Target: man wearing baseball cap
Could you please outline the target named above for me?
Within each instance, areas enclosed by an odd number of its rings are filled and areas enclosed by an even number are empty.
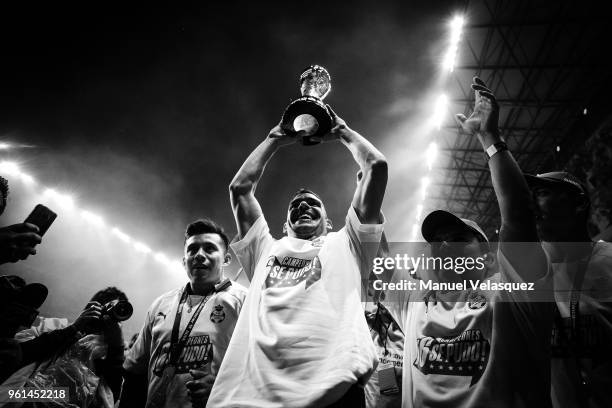
[[[529,302],[530,297],[526,292],[502,290],[485,291],[470,284],[486,282],[500,284],[534,283],[535,288],[550,286],[548,261],[538,241],[534,215],[529,203],[530,191],[516,162],[501,138],[497,127],[498,106],[491,92],[478,77],[471,86],[476,95],[476,106],[470,118],[458,114],[457,119],[464,132],[477,137],[485,152],[501,214],[501,224],[498,249],[495,254],[481,227],[474,220],[463,219],[443,210],[431,212],[422,223],[422,235],[431,246],[431,257],[454,261],[451,268],[439,264],[421,274],[421,279],[435,282],[446,289],[424,289],[410,294],[404,313],[404,374],[402,384],[402,407],[550,407],[550,393],[549,336],[552,324],[554,304]],[[467,267],[467,259],[472,259],[471,268]],[[468,287],[458,286],[465,281]],[[447,289],[455,284],[458,289]]]
[[[5,275],[0,277],[0,383],[22,365],[23,355],[21,348],[13,338],[20,328],[30,326],[38,314],[38,309],[46,299],[48,291],[44,285],[37,283],[27,284],[22,278],[12,275]]]
[[[608,347],[612,342],[612,243],[601,241],[592,243],[587,228],[590,203],[588,192],[584,184],[571,174],[563,171],[558,171],[535,175],[525,175],[526,179],[533,193],[539,235],[552,263],[555,300],[557,305],[552,340],[552,361],[551,372],[553,407],[610,407],[612,383],[612,358],[608,352]]]

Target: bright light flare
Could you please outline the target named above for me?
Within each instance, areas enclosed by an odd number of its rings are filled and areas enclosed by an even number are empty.
[[[30,185],[36,183],[34,179],[31,175],[21,172],[19,165],[15,162],[9,161],[2,161],[0,164],[0,173],[18,177],[25,183]]]
[[[118,229],[119,228],[114,227],[110,232],[124,242],[129,244],[130,242],[131,244],[132,240],[130,236]]]
[[[421,187],[422,197],[424,201],[426,198],[428,188],[430,183],[430,179],[427,177],[423,177],[421,181]]]
[[[72,209],[75,205],[74,200],[71,196],[57,192],[55,189],[47,188],[43,194],[53,200],[57,203],[64,209]]]
[[[451,43],[458,43],[460,40],[461,35],[463,27],[465,22],[463,17],[459,15],[458,15],[453,18],[450,23],[451,33]]]
[[[423,210],[423,204],[418,204],[416,208],[416,217],[415,217],[417,221],[420,220]]]
[[[155,260],[165,265],[169,265],[170,262],[166,255],[162,253],[156,253],[154,257]]]
[[[451,31],[450,36],[449,47],[444,57],[443,64],[444,68],[450,72],[453,72],[455,65],[456,61],[456,57],[464,23],[464,20],[462,16],[456,16],[450,23],[450,29]]]
[[[102,227],[105,225],[104,221],[102,217],[98,215],[86,210],[82,210],[81,213],[82,218],[88,222],[98,227]]]
[[[30,185],[37,184],[37,181],[30,175],[21,171],[19,166],[16,162],[10,161],[0,161],[0,174],[7,175],[16,176],[23,182]],[[76,209],[76,203],[72,196],[59,192],[52,188],[45,188],[42,194],[47,199],[62,207],[63,210],[72,209]],[[126,244],[131,244],[137,253],[152,254],[153,250],[144,243],[136,241],[117,227],[113,227],[110,232]],[[183,264],[179,261],[172,260],[162,253],[158,252],[153,254],[155,260],[167,268],[173,273],[179,273],[184,271]],[[77,213],[88,223],[101,228],[105,227],[105,221],[101,216],[86,210],[81,210]],[[0,150],[14,146],[0,142]]]
[[[179,261],[171,261],[169,265],[169,267],[172,271],[173,272],[177,273],[184,272],[184,265]]]
[[[416,241],[419,228],[419,224],[417,223],[416,222],[413,226],[411,236],[411,241]]]
[[[8,150],[12,148],[12,145],[9,143],[4,142],[0,142],[0,150]]]
[[[169,269],[169,271],[173,273],[177,273],[184,272],[184,267],[182,262],[170,259],[164,254],[160,252],[154,255],[154,259]]]
[[[36,184],[36,182],[34,178],[30,175],[25,173],[21,173],[20,176],[21,179],[25,184],[32,185]]]
[[[148,254],[152,252],[151,248],[144,244],[140,242],[135,242],[134,245],[134,249],[138,252],[145,253],[143,254]]]
[[[431,170],[436,159],[438,155],[438,148],[437,143],[433,142],[431,143],[430,143],[426,152],[426,161],[428,169]]]
[[[447,112],[448,101],[448,97],[444,94],[442,94],[436,99],[434,114],[433,118],[433,122],[436,128],[440,131],[445,116]]]
[[[10,175],[18,175],[20,174],[20,170],[18,164],[14,162],[10,161],[4,161],[0,162],[0,172]]]

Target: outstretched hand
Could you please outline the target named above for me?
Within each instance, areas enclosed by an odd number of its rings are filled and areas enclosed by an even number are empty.
[[[487,135],[499,135],[498,123],[499,119],[499,106],[492,92],[480,78],[474,77],[471,87],[475,93],[475,103],[474,110],[469,118],[462,114],[456,114],[455,119],[457,123],[466,134],[475,135],[481,139]]]

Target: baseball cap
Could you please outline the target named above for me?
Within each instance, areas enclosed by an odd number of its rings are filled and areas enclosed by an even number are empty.
[[[585,186],[578,178],[567,172],[561,171],[557,171],[555,172],[550,172],[536,175],[524,174],[526,180],[530,188],[538,186],[561,187],[584,195],[588,197],[588,193]]]
[[[438,229],[443,226],[455,225],[460,228],[466,228],[474,233],[482,239],[482,241],[489,243],[489,241],[486,235],[480,226],[472,220],[460,218],[447,211],[441,210],[436,210],[427,215],[423,221],[421,231],[423,236],[427,242],[431,242],[435,241],[435,234]]]
[[[28,306],[34,309],[38,309],[44,302],[48,294],[48,290],[45,285],[38,283],[32,283],[28,284],[20,277],[13,275],[4,275],[0,277],[0,302],[7,304],[15,302]]]

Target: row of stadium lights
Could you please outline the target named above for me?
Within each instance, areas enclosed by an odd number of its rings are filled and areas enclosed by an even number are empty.
[[[98,228],[109,231],[111,234],[126,244],[131,245],[134,250],[139,253],[152,256],[154,260],[171,270],[176,271],[183,270],[181,262],[170,260],[164,253],[153,251],[150,246],[134,239],[117,227],[112,227],[108,226],[103,218],[99,215],[87,210],[78,208],[74,200],[70,195],[59,192],[51,188],[46,188],[42,187],[42,194],[44,198],[58,205],[63,209],[73,211],[80,214],[81,218],[89,224]],[[12,176],[27,185],[35,186],[39,183],[30,175],[22,171],[17,163],[9,161],[2,161],[0,164],[0,174],[4,174]],[[5,143],[0,143],[0,150],[8,148]]]
[[[431,142],[425,152],[427,168],[427,174],[421,180],[421,187],[420,202],[416,205],[415,222],[412,229],[411,237],[411,241],[416,241],[418,236],[421,219],[428,189],[430,185],[430,174],[434,163],[438,155],[438,146],[436,142]],[[464,23],[464,19],[460,16],[456,16],[450,23],[450,43],[443,60],[443,69],[449,73],[452,73],[455,67],[456,57]],[[448,108],[448,98],[445,94],[441,94],[436,100],[434,112],[432,119],[433,126],[439,131],[441,127]]]

